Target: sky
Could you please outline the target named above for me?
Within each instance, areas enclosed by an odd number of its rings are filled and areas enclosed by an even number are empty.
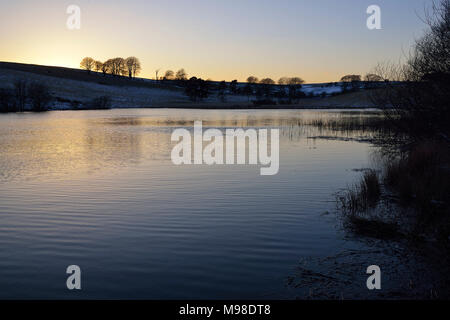
[[[243,82],[250,74],[260,78],[301,77],[309,83],[338,81],[345,74],[366,74],[379,62],[400,60],[405,57],[414,41],[424,33],[425,26],[421,20],[425,7],[431,4],[431,0],[214,0],[37,0],[0,0],[0,61],[28,63],[78,68],[82,57],[89,56],[102,61],[109,58],[135,56],[140,59],[142,66],[141,77],[155,78],[155,70],[161,69],[160,75],[169,69],[175,71],[184,67],[189,76],[195,76],[218,81],[236,79]],[[366,25],[368,6],[376,4],[381,8],[381,30],[369,30]],[[69,30],[65,24],[69,16],[66,11],[69,5],[78,5],[81,10],[81,29]]]

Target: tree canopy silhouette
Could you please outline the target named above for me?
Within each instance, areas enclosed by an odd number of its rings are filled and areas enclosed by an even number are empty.
[[[340,80],[343,82],[356,82],[361,81],[361,75],[347,75],[343,76]]]
[[[89,74],[90,72],[95,66],[95,60],[93,58],[89,57],[84,57],[80,63],[80,66],[81,68],[87,70]]]
[[[126,70],[128,73],[129,78],[135,78],[137,74],[139,74],[141,70],[141,64],[138,58],[134,57],[129,57],[125,60],[125,64]]]
[[[186,71],[182,68],[183,69],[178,70],[175,77],[176,80],[183,80],[181,81],[187,80],[187,75]]]
[[[265,79],[261,79],[260,83],[263,84],[270,85],[274,85],[275,83],[275,81],[273,79],[269,78],[263,78]]]
[[[364,81],[369,82],[380,82],[384,81],[384,78],[381,76],[376,74],[370,73],[369,73],[364,76]]]
[[[136,77],[140,73],[141,69],[141,64],[138,58],[134,57],[129,57],[126,59],[119,57],[114,58],[106,60],[105,62],[97,61],[90,57],[84,57],[80,64],[81,68],[86,70],[90,73],[93,69],[97,72],[101,72],[105,75],[109,73],[110,74],[116,76],[127,76],[130,78]]]
[[[164,79],[165,80],[173,80],[175,75],[174,71],[170,70],[168,70],[165,72]]]

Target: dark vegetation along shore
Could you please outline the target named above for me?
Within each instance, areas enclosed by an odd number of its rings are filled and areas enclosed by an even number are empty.
[[[360,182],[337,196],[338,204],[342,214],[345,227],[357,234],[380,239],[398,240],[425,247],[448,268],[450,241],[450,110],[450,0],[443,0],[426,13],[428,32],[416,42],[406,63],[402,65],[378,65],[379,74],[402,81],[401,86],[388,86],[372,95],[374,102],[384,110],[384,118],[379,124],[378,134],[372,139],[378,148],[377,165],[373,168],[364,172]],[[449,294],[447,289],[447,293],[441,292],[440,298]]]

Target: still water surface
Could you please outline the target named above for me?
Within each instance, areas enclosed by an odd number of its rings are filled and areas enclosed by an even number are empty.
[[[286,285],[286,279],[295,269],[300,259],[307,257],[323,257],[361,245],[346,238],[335,218],[335,192],[353,183],[360,174],[354,170],[370,166],[371,145],[350,139],[362,133],[333,131],[305,124],[314,118],[323,120],[367,116],[360,112],[324,111],[234,111],[117,109],[104,111],[59,111],[40,114],[22,114],[0,115],[0,298],[107,298],[184,299],[209,298],[291,299],[296,296],[295,290]],[[174,128],[192,126],[194,120],[203,120],[206,127],[280,128],[280,172],[274,176],[260,176],[258,166],[174,166],[169,158],[173,145],[170,136]],[[82,290],[77,292],[67,290],[65,269],[71,264],[80,265],[82,272]]]

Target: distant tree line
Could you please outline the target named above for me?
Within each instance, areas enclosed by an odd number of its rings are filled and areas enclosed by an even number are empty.
[[[361,75],[347,75],[343,76],[340,80],[342,82],[362,82],[360,81],[369,82],[383,82],[387,80],[382,76],[377,74],[371,73],[367,73],[362,79]]]
[[[375,88],[380,87],[380,83],[389,82],[389,80],[381,75],[376,73],[368,73],[363,77],[360,75],[350,74],[343,76],[340,80],[343,84],[342,83],[343,92],[354,91],[359,89],[363,86],[366,89],[371,89]]]
[[[269,78],[264,78],[260,80],[254,76],[248,76],[247,82],[242,91],[243,94],[247,95],[249,102],[252,95],[257,99],[252,102],[256,105],[271,104],[277,104],[273,99],[277,99],[279,104],[288,104],[297,103],[299,99],[306,97],[303,91],[301,91],[302,85],[305,81],[299,77],[283,77],[278,80],[278,86],[274,85],[277,83],[273,79]]]
[[[171,70],[167,70],[162,78],[158,80],[169,80],[186,81],[188,76],[187,72],[182,68],[175,73],[175,72]]]
[[[256,98],[252,101],[255,105],[272,104],[276,104],[275,99],[281,104],[291,104],[306,96],[301,90],[304,80],[299,77],[284,77],[279,80],[277,86],[275,81],[270,78],[264,78],[260,80],[254,76],[248,76],[246,84],[239,84],[237,79],[227,83],[226,81],[216,82],[195,77],[192,77],[187,80],[187,75],[184,69],[181,69],[176,73],[170,70],[166,71],[165,75],[160,80],[177,80],[180,85],[184,86],[186,95],[193,101],[201,101],[211,95],[213,91],[217,92],[217,96],[221,102],[226,102],[227,94],[238,95],[247,95],[249,103],[252,97]]]
[[[110,74],[114,76],[127,76],[131,79],[136,77],[140,73],[141,69],[141,64],[139,59],[132,56],[125,59],[120,57],[109,59],[104,62],[98,61],[90,57],[83,58],[80,64],[81,68],[86,70],[89,74],[92,71],[101,72],[105,75]]]
[[[272,78],[264,78],[260,80],[254,76],[248,76],[246,84],[239,84],[237,80],[229,82],[224,81],[218,82],[210,80],[205,80],[195,77],[187,78],[187,74],[184,69],[181,69],[175,73],[171,70],[166,71],[165,75],[159,79],[163,81],[170,80],[177,81],[179,85],[184,86],[186,95],[193,101],[201,101],[209,96],[215,91],[219,100],[225,103],[229,94],[236,95],[247,95],[249,103],[254,96],[253,104],[257,105],[270,104],[277,104],[273,99],[277,99],[279,104],[291,104],[306,96],[301,90],[304,80],[299,77],[281,77],[277,84]]]

